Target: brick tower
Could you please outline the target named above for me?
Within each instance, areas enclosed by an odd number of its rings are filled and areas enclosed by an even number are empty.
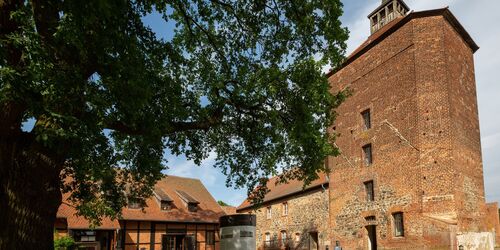
[[[339,135],[336,142],[342,154],[326,161],[332,171],[330,178],[330,216],[331,244],[339,243],[345,249],[457,249],[461,246],[465,248],[493,249],[495,237],[485,221],[487,211],[485,203],[479,127],[473,56],[478,47],[466,31],[447,8],[412,13],[403,0],[383,0],[381,5],[368,16],[371,24],[371,36],[347,58],[341,69],[329,74],[329,81],[333,91],[349,88],[353,93],[338,110],[339,115],[331,131]]]

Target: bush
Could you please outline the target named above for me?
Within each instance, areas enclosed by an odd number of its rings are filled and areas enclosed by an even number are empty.
[[[68,236],[62,236],[64,237],[55,238],[54,241],[54,249],[57,250],[70,250],[74,248],[75,244],[75,242],[72,237]]]

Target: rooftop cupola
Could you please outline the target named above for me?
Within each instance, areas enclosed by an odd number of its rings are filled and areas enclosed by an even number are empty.
[[[404,16],[408,13],[410,9],[403,0],[382,0],[382,4],[373,11],[368,17],[370,19],[370,23],[371,35],[393,20]]]

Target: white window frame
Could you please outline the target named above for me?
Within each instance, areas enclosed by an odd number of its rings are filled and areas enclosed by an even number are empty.
[[[295,240],[296,242],[300,242],[301,238],[301,234],[299,233],[295,233]]]
[[[288,215],[288,202],[283,202],[285,203],[282,203],[283,214],[281,215],[286,216]]]
[[[287,234],[286,230],[282,230],[280,233],[281,237],[281,242],[283,246],[286,245],[287,235]]]
[[[392,214],[393,220],[393,225],[394,229],[393,231],[394,233],[394,237],[400,238],[405,236],[404,223],[404,216],[403,212],[397,212]],[[397,216],[401,220],[398,222]],[[398,224],[401,227],[399,228],[398,229]]]
[[[267,219],[271,219],[272,217],[272,208],[273,207],[269,206],[265,209],[267,209],[266,212],[266,217]]]

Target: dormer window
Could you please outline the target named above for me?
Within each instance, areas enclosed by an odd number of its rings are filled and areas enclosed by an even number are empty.
[[[172,202],[170,201],[162,201],[160,202],[161,208],[161,210],[166,211],[170,210],[172,206]]]
[[[192,196],[185,192],[180,190],[176,190],[177,193],[181,199],[187,206],[188,211],[191,212],[195,212],[197,211],[199,202],[194,198]]]
[[[197,204],[193,203],[189,203],[188,206],[188,211],[192,212],[196,212],[197,210],[197,206],[198,208]]]
[[[173,206],[173,201],[166,193],[162,188],[155,188],[154,192],[154,196],[155,196],[159,204],[162,211],[169,211]]]
[[[141,203],[136,199],[129,199],[128,204],[128,208],[131,209],[140,209],[141,207]]]

